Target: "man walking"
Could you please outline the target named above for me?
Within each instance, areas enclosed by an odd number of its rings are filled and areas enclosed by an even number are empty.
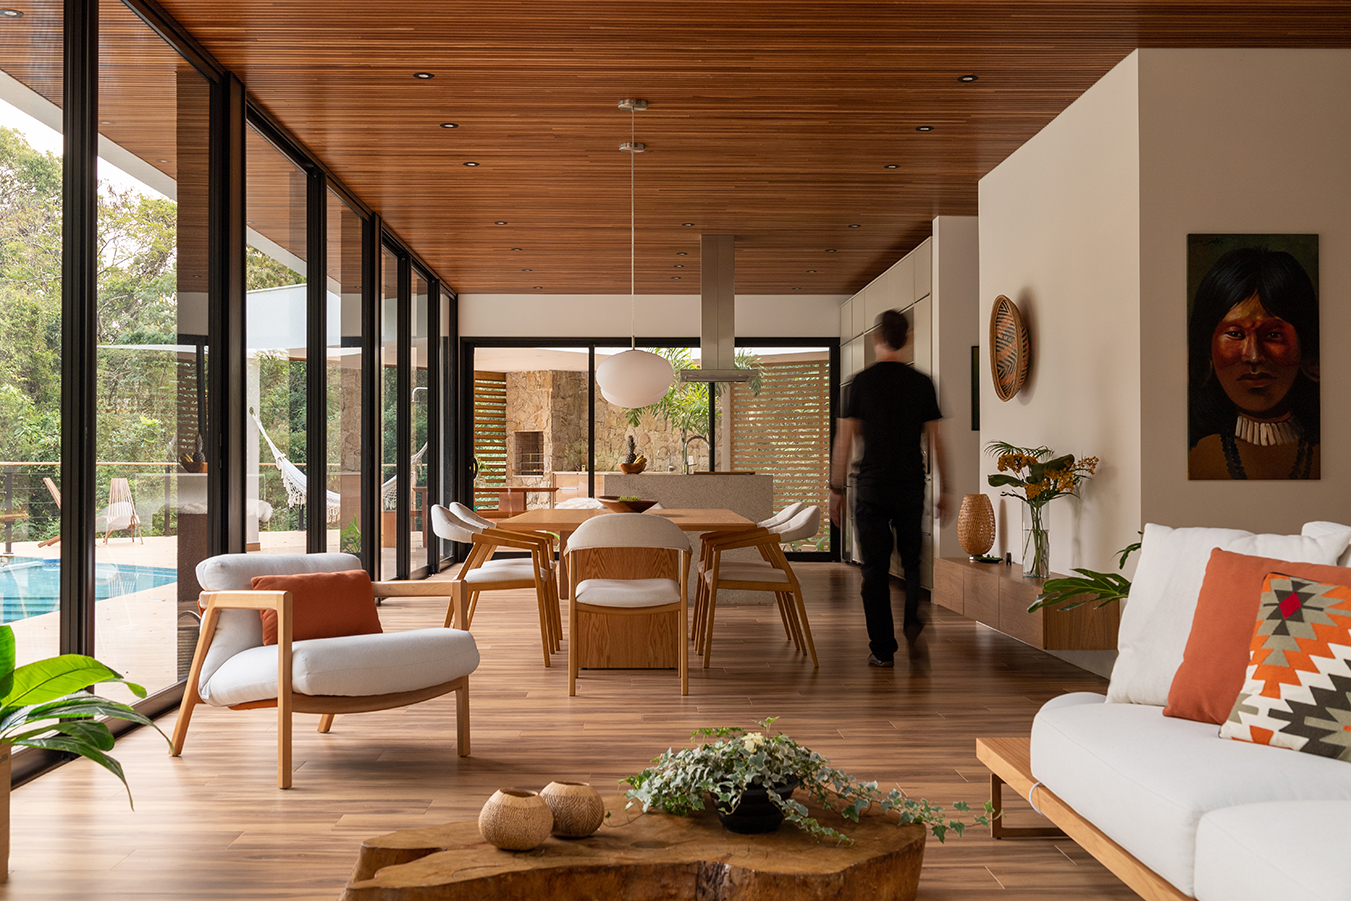
[[[909,337],[909,321],[899,311],[886,311],[879,315],[873,337],[876,362],[855,376],[847,392],[833,453],[829,506],[831,522],[840,525],[844,516],[842,495],[855,439],[863,439],[863,451],[857,478],[855,520],[862,557],[862,597],[871,650],[867,663],[877,667],[893,667],[897,644],[892,616],[889,567],[893,545],[899,553],[904,567],[906,593],[903,631],[913,652],[923,626],[919,614],[922,537],[921,529],[925,492],[925,471],[921,441],[928,438],[937,485],[942,486],[943,454],[939,424],[941,417],[932,380],[899,360]],[[945,491],[937,496],[938,515],[945,520],[947,507]]]

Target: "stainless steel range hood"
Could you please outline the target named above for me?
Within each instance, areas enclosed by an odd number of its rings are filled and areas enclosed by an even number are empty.
[[[687,382],[747,382],[752,376],[751,370],[737,368],[735,360],[735,270],[734,249],[735,235],[701,235],[701,369],[680,372],[681,380]]]

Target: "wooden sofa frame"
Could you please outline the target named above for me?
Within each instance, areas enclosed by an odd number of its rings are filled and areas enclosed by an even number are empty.
[[[1146,901],[1193,901],[1106,835],[1032,776],[1029,738],[1001,738],[977,739],[977,758],[991,771],[991,802],[996,816],[992,821],[992,834],[995,839],[1068,836]],[[1008,827],[1002,820],[1002,788],[1006,783],[1058,828],[1036,827]]]
[[[319,733],[328,733],[337,714],[368,712],[405,706],[457,691],[457,756],[470,755],[470,727],[468,676],[415,691],[366,696],[311,696],[292,691],[292,598],[290,592],[254,590],[202,592],[205,607],[199,638],[172,737],[171,756],[181,756],[193,710],[202,700],[198,690],[201,671],[208,651],[214,639],[220,612],[226,609],[277,611],[278,661],[278,698],[234,705],[228,709],[242,710],[276,707],[278,711],[277,779],[280,790],[292,787],[292,713],[319,713]],[[451,596],[446,624],[467,622],[463,588],[458,582],[399,582],[373,582],[375,598]]]

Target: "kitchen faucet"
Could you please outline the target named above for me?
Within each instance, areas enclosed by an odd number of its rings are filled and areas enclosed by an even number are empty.
[[[690,466],[688,450],[689,443],[697,439],[704,442],[711,455],[711,447],[706,437],[701,435],[696,434],[685,439],[682,445],[682,457],[684,461],[684,466],[685,474],[690,474]]]

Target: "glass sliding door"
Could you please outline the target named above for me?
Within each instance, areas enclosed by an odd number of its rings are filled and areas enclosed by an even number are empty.
[[[195,646],[196,621],[191,615],[199,592],[194,567],[207,556],[208,516],[206,422],[208,311],[208,226],[209,83],[122,3],[100,3],[99,157],[96,391],[95,652],[99,659],[153,692],[185,678]],[[109,694],[123,701],[133,698],[122,686],[108,685]]]
[[[59,654],[59,560],[61,467],[63,138],[62,6],[44,6],[42,14],[4,20],[0,36],[0,118],[0,248],[0,386],[0,551],[0,621],[14,628],[18,664]]]
[[[429,332],[430,312],[429,279],[416,267],[412,273],[409,365],[410,373],[410,396],[406,407],[409,417],[409,437],[402,457],[408,461],[411,496],[409,500],[409,521],[406,525],[409,535],[410,568],[415,571],[430,565],[430,520],[427,514],[430,465],[428,419],[430,399],[429,362],[430,337]]]
[[[245,538],[247,551],[305,553],[307,520],[312,492],[306,462],[307,390],[307,177],[305,171],[249,124],[246,131],[245,151],[247,175],[246,218],[246,429]],[[324,496],[318,495],[314,508],[324,516]],[[323,480],[315,477],[315,492]]]
[[[326,360],[327,387],[327,489],[339,499],[336,520],[329,511],[327,549],[361,555],[363,546],[361,530],[361,471],[366,455],[362,446],[363,384],[362,353],[362,234],[364,222],[335,192],[329,191],[327,205],[327,316],[328,332]]]
[[[380,427],[380,446],[376,451],[379,459],[380,523],[380,550],[377,577],[382,580],[394,579],[398,576],[397,537],[400,526],[397,520],[397,464],[400,447],[397,438],[399,397],[398,392],[399,340],[399,278],[400,260],[393,250],[384,246],[381,256],[381,289],[379,301],[380,357],[378,384]]]

